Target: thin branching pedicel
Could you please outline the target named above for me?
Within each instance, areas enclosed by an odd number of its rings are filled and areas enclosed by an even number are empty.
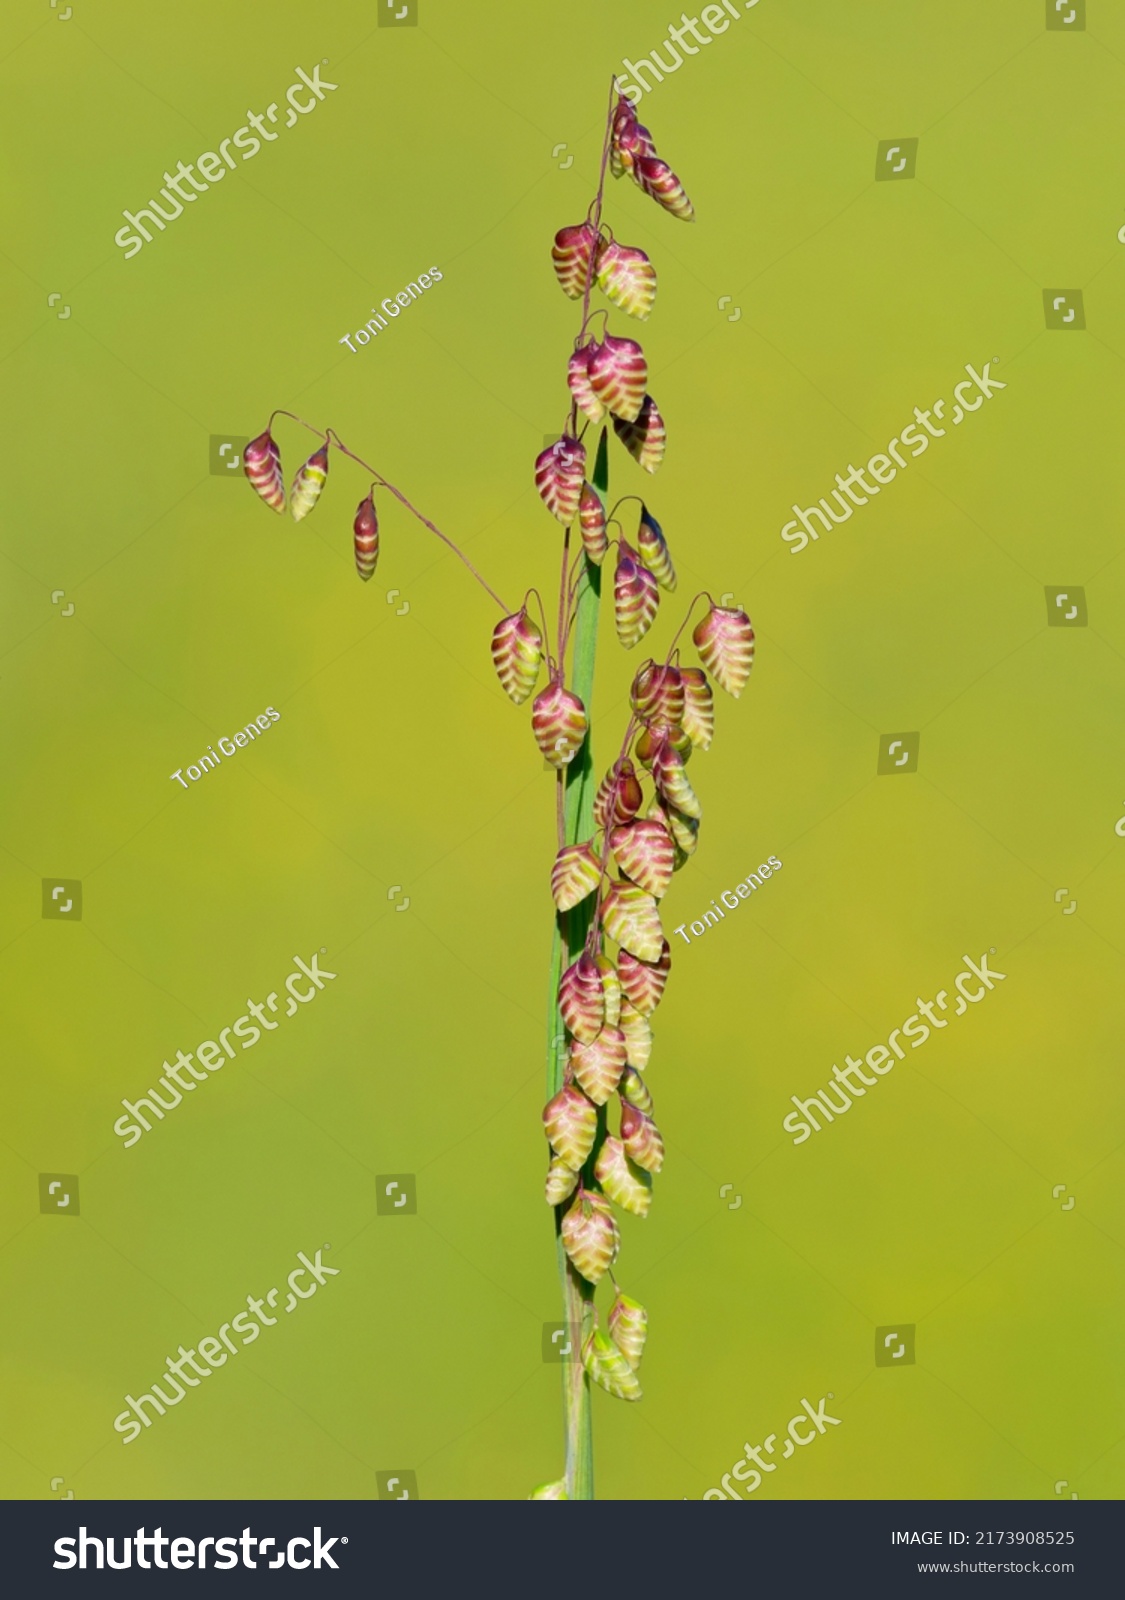
[[[559,230],[550,253],[560,287],[581,306],[581,324],[565,369],[570,411],[562,435],[535,461],[534,482],[543,504],[562,529],[556,630],[553,641],[539,591],[530,588],[514,613],[447,536],[334,434],[293,418],[323,441],[296,473],[288,497],[271,423],[245,450],[246,477],[266,505],[299,521],[314,510],[326,486],[333,449],[362,466],[371,483],[353,518],[356,572],[366,582],[375,571],[381,544],[375,492],[384,489],[455,553],[504,614],[491,633],[491,658],[503,690],[517,706],[532,697],[531,730],[538,749],[557,774],[557,847],[549,881],[557,918],[551,966],[547,1104],[541,1116],[549,1145],[545,1200],[553,1208],[567,1326],[580,1331],[580,1358],[563,1367],[566,1462],[563,1476],[533,1492],[533,1499],[593,1499],[590,1383],[628,1402],[642,1398],[638,1374],[648,1330],[647,1310],[620,1288],[612,1271],[621,1245],[618,1212],[646,1217],[665,1153],[645,1075],[653,1048],[652,1019],[669,979],[672,955],[659,917],[660,900],[697,847],[702,809],[686,767],[695,749],[709,749],[716,725],[710,677],[736,699],[748,681],[755,635],[745,612],[718,606],[706,593],[694,596],[662,662],[645,660],[632,679],[629,719],[618,752],[595,789],[589,739],[589,713],[603,565],[614,548],[613,602],[616,636],[630,650],[648,633],[677,580],[668,540],[646,502],[629,493],[607,510],[609,425],[629,456],[650,476],[661,466],[667,445],[664,419],[648,388],[648,360],[636,339],[608,332],[609,311],[590,307],[595,286],[616,310],[647,322],[657,295],[656,271],[644,250],[619,243],[602,219],[607,173],[628,177],[675,218],[693,221],[693,205],[626,97],[611,94],[597,192],[584,222]],[[703,666],[682,665],[677,645],[702,599],[708,607],[691,634]],[[597,1288],[608,1277],[612,1289],[603,1319],[596,1304]],[[586,432],[601,425],[597,449],[587,450]]]

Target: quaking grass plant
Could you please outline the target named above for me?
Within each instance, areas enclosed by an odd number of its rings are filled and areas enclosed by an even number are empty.
[[[563,1364],[565,1463],[563,1475],[533,1492],[532,1499],[593,1499],[591,1382],[626,1402],[642,1398],[638,1374],[649,1324],[645,1307],[622,1290],[612,1270],[621,1248],[616,1211],[646,1217],[665,1153],[645,1075],[653,1044],[652,1018],[670,976],[671,952],[660,921],[659,901],[697,847],[702,809],[686,769],[694,749],[709,749],[715,729],[711,678],[737,699],[753,665],[754,633],[745,611],[718,606],[706,592],[695,596],[662,661],[645,659],[632,679],[628,722],[616,756],[596,786],[589,731],[603,571],[614,549],[613,606],[617,640],[628,651],[639,645],[657,616],[661,593],[676,590],[676,574],[664,532],[645,501],[629,493],[609,506],[609,428],[643,471],[655,475],[665,454],[665,422],[647,387],[647,361],[639,342],[609,333],[607,310],[590,308],[594,287],[619,311],[646,322],[657,294],[656,271],[644,250],[619,244],[602,219],[607,175],[627,176],[676,219],[694,220],[693,204],[626,98],[611,92],[596,193],[584,221],[557,233],[551,255],[562,292],[581,305],[581,323],[566,370],[571,402],[562,435],[535,460],[535,488],[562,530],[557,620],[553,643],[541,595],[531,588],[513,613],[458,547],[337,435],[280,410],[244,451],[245,474],[264,503],[301,521],[315,506],[327,481],[331,449],[360,464],[372,481],[353,518],[356,571],[366,582],[377,568],[380,534],[374,491],[385,490],[453,550],[504,614],[492,632],[491,656],[503,690],[516,705],[525,703],[546,677],[530,708],[533,738],[556,775],[556,853],[549,880],[556,910],[549,980],[546,1130],[549,1147],[545,1197],[553,1211],[565,1322],[579,1340],[580,1356]],[[278,415],[288,416],[323,440],[295,476],[287,498],[272,426]],[[678,643],[702,600],[708,607],[691,636],[703,666],[682,664]],[[597,1288],[607,1276],[613,1289],[604,1321],[597,1304]],[[589,477],[587,434],[602,425]],[[625,506],[639,507],[631,536],[626,538]]]

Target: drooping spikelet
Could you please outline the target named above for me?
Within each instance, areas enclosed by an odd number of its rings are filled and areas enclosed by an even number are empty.
[[[680,673],[685,696],[685,704],[681,722],[693,744],[707,750],[713,740],[715,718],[713,693],[705,673],[700,668],[681,668]]]
[[[659,604],[659,592],[656,579],[637,557],[636,553],[624,539],[618,543],[618,556],[614,577],[614,608],[616,631],[623,648],[633,648],[648,630],[656,616]]]
[[[638,1011],[627,999],[621,1007],[620,1027],[625,1043],[627,1065],[638,1071],[644,1071],[647,1067],[651,1054],[653,1042],[652,1028],[647,1016]]]
[[[523,704],[535,686],[543,654],[543,640],[539,628],[531,621],[525,605],[516,613],[502,618],[492,632],[491,653],[494,666],[504,691],[515,704]]]
[[[559,1008],[564,1023],[575,1039],[584,1044],[593,1042],[601,1031],[605,1021],[605,1003],[602,979],[596,960],[586,949],[562,975],[559,991]]]
[[[597,1131],[597,1114],[594,1106],[579,1088],[571,1084],[566,1086],[548,1102],[542,1114],[547,1138],[553,1151],[572,1171],[579,1171],[590,1154]]]
[[[597,236],[589,221],[580,225],[561,228],[556,235],[552,248],[552,260],[558,280],[565,294],[572,299],[581,299],[584,294]]]
[[[698,818],[686,816],[671,805],[665,803],[658,793],[653,799],[648,809],[648,816],[661,820],[672,835],[677,851],[675,871],[679,869],[690,856],[694,854],[697,847],[700,822]]]
[[[659,820],[639,819],[614,828],[610,834],[610,845],[619,867],[626,876],[648,893],[658,898],[665,893],[671,881],[674,861],[673,839]]]
[[[750,620],[745,611],[712,606],[707,615],[696,627],[692,636],[703,662],[726,692],[737,698],[745,686],[753,663],[755,635]]]
[[[596,960],[602,980],[605,1005],[605,1026],[615,1028],[619,1025],[622,998],[622,989],[615,966],[609,958],[600,954]]]
[[[644,1169],[631,1162],[621,1141],[615,1137],[607,1136],[600,1149],[595,1167],[595,1176],[610,1199],[624,1210],[640,1217],[645,1217],[650,1209],[652,1194],[652,1178]]]
[[[551,890],[557,909],[562,912],[568,911],[578,904],[597,888],[601,874],[601,861],[589,842],[564,846],[558,851],[551,873]]]
[[[654,155],[638,157],[634,165],[633,174],[640,187],[673,215],[682,220],[694,221],[694,208],[679,178],[666,162]]]
[[[579,1175],[560,1158],[556,1156],[550,1161],[545,1184],[545,1196],[547,1204],[553,1206],[559,1205],[570,1197],[577,1185]]]
[[[580,530],[584,548],[589,559],[599,566],[607,553],[608,543],[605,508],[601,495],[587,482],[582,489],[579,505]]]
[[[578,697],[555,682],[539,694],[533,703],[532,716],[533,734],[544,757],[551,765],[561,770],[573,759],[584,739],[588,724],[584,705]]]
[[[593,344],[588,343],[575,351],[568,360],[567,381],[573,398],[580,410],[592,421],[596,423],[605,415],[605,407],[593,389],[590,379],[590,363],[594,348]]]
[[[605,1274],[615,1258],[619,1245],[619,1234],[610,1203],[603,1195],[581,1187],[562,1220],[560,1231],[565,1251],[574,1267],[585,1280],[596,1285]]]
[[[622,1105],[621,1124],[621,1136],[624,1147],[631,1159],[640,1167],[652,1173],[659,1173],[663,1164],[664,1154],[663,1140],[655,1123],[650,1115],[626,1102]]]
[[[329,466],[328,443],[318,448],[298,470],[290,490],[289,505],[294,521],[300,521],[315,507],[327,478]]]
[[[285,492],[278,447],[268,428],[264,432],[246,445],[243,454],[244,473],[257,494],[275,511],[285,512]]]
[[[597,828],[628,823],[637,813],[643,800],[643,793],[631,760],[626,757],[618,760],[602,780],[594,801],[594,820]]]
[[[585,1339],[582,1348],[583,1365],[590,1378],[614,1397],[629,1401],[636,1401],[642,1399],[642,1391],[636,1373],[623,1353],[609,1335],[595,1325]]]
[[[641,961],[626,950],[621,951],[618,962],[618,973],[624,993],[633,1007],[644,1016],[649,1016],[654,1012],[662,997],[670,973],[671,963],[671,952],[669,942],[664,940],[661,954],[655,962]]]
[[[654,757],[652,768],[654,780],[660,796],[670,806],[685,816],[699,820],[702,816],[702,807],[687,776],[684,759],[666,739],[661,744]]]
[[[596,396],[615,417],[627,423],[635,423],[640,415],[644,401],[648,375],[647,364],[642,348],[636,341],[607,334],[603,341],[593,347],[588,369],[590,382]]]
[[[637,540],[641,559],[656,578],[661,587],[670,592],[675,591],[677,579],[667,543],[660,526],[646,507],[642,505],[640,524],[638,529]]]
[[[664,422],[656,403],[647,393],[636,421],[630,422],[614,416],[614,429],[624,446],[643,469],[652,474],[658,470],[664,458],[666,443],[666,431]]]
[[[536,460],[535,471],[536,488],[548,509],[564,525],[569,525],[577,512],[585,473],[586,451],[580,440],[565,435],[540,453]]]
[[[618,1090],[623,1106],[627,1104],[650,1115],[653,1109],[653,1097],[644,1079],[638,1071],[627,1066],[622,1075]]]
[[[374,574],[379,554],[379,526],[372,490],[358,505],[353,524],[354,558],[358,576],[365,582]]]
[[[635,675],[630,694],[632,708],[643,722],[651,726],[656,723],[676,725],[682,722],[685,705],[685,693],[681,669],[670,665],[658,664],[650,660],[644,663]]]
[[[656,272],[648,255],[641,249],[613,243],[604,244],[597,258],[597,284],[611,302],[639,320],[647,320],[651,314],[657,290]]]
[[[602,902],[601,914],[603,925],[613,940],[640,960],[655,962],[661,955],[664,939],[655,899],[636,885],[628,882],[611,883]]]
[[[651,771],[663,745],[667,744],[687,762],[694,750],[690,737],[680,725],[659,720],[646,725],[637,737],[634,747],[634,753],[645,768]]]
[[[590,1100],[597,1106],[605,1105],[617,1087],[626,1063],[626,1049],[624,1037],[620,1028],[605,1026],[592,1043],[583,1044],[575,1040],[571,1048],[570,1063],[576,1080]]]
[[[610,1334],[634,1371],[638,1370],[643,1354],[647,1334],[648,1314],[643,1305],[618,1289],[607,1320]]]

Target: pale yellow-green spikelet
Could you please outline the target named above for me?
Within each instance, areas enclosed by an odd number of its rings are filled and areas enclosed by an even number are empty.
[[[647,1067],[651,1054],[653,1039],[652,1028],[647,1018],[629,1001],[625,1000],[621,1007],[620,1030],[625,1039],[626,1061],[629,1066],[641,1071]]]
[[[541,1485],[529,1496],[529,1500],[568,1500],[569,1498],[565,1490],[565,1480],[561,1480]]]
[[[630,1160],[621,1141],[613,1136],[607,1136],[599,1152],[595,1168],[595,1176],[607,1195],[624,1210],[643,1218],[648,1214],[652,1197],[652,1179],[648,1172]]]
[[[320,447],[299,469],[294,479],[290,492],[289,507],[294,520],[299,522],[315,507],[327,478],[329,461],[327,444]]]
[[[586,1338],[582,1347],[582,1362],[589,1377],[613,1396],[628,1401],[636,1401],[642,1399],[642,1390],[635,1372],[625,1355],[610,1336],[595,1325]]]
[[[618,1086],[623,1102],[651,1117],[654,1106],[652,1094],[643,1078],[637,1070],[627,1066]]]
[[[647,1335],[648,1314],[643,1305],[625,1294],[619,1288],[608,1316],[609,1331],[615,1343],[625,1356],[634,1371],[638,1370],[642,1357]]]
[[[615,1259],[620,1242],[618,1230],[610,1202],[601,1194],[581,1188],[562,1220],[560,1232],[565,1251],[576,1271],[588,1282],[596,1285],[605,1274]]]
[[[590,1153],[596,1136],[597,1114],[594,1106],[578,1087],[572,1084],[565,1086],[549,1101],[542,1114],[546,1135],[554,1153],[574,1171],[580,1170]]]
[[[622,1001],[622,989],[618,974],[613,962],[603,955],[599,955],[597,963],[602,979],[605,1010],[604,1025],[613,1029],[618,1026]]]
[[[551,1162],[548,1169],[545,1187],[545,1196],[548,1205],[555,1206],[561,1204],[570,1197],[577,1185],[579,1175],[573,1170],[559,1157],[554,1157]]]

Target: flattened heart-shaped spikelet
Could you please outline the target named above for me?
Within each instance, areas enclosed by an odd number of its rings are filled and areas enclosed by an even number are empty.
[[[651,314],[657,290],[657,278],[655,269],[649,257],[643,250],[614,243],[606,243],[597,257],[597,284],[610,301],[628,314],[646,321]]]
[[[610,885],[603,901],[601,913],[603,924],[611,939],[642,961],[659,961],[664,939],[655,899],[635,884],[624,882],[615,882]]]
[[[678,752],[686,763],[695,748],[682,726],[661,721],[656,721],[642,729],[636,740],[633,751],[646,770],[650,770],[662,744],[667,743]]]
[[[553,1151],[571,1169],[576,1172],[583,1166],[593,1146],[597,1128],[597,1114],[594,1106],[575,1085],[567,1085],[547,1103],[542,1114],[546,1135]]]
[[[354,558],[358,576],[364,581],[368,581],[375,571],[379,553],[379,527],[372,491],[357,506],[353,527]]]
[[[639,1401],[643,1396],[641,1386],[635,1372],[624,1354],[609,1335],[599,1328],[593,1327],[582,1344],[582,1359],[585,1370],[591,1379],[613,1396],[628,1401]]]
[[[550,1162],[545,1183],[545,1196],[547,1204],[553,1206],[559,1205],[569,1198],[577,1186],[578,1174],[559,1158],[555,1157]]]
[[[538,1486],[528,1498],[530,1500],[546,1500],[565,1501],[569,1500],[564,1479]]]
[[[627,1066],[619,1085],[619,1093],[622,1098],[622,1104],[631,1106],[650,1115],[653,1109],[653,1098],[641,1074],[634,1069]]]
[[[538,695],[533,703],[532,718],[533,735],[545,759],[558,770],[567,767],[581,745],[587,729],[587,719],[582,700],[556,682]]]
[[[647,1333],[648,1315],[645,1306],[618,1290],[607,1319],[610,1334],[634,1371],[638,1370],[643,1354]]]
[[[616,968],[611,960],[603,955],[599,955],[597,963],[602,980],[605,1003],[605,1025],[613,1029],[618,1026],[622,1001],[622,991]]]
[[[600,860],[589,843],[578,843],[562,847],[558,852],[551,872],[551,890],[557,909],[563,912],[568,911],[578,904],[597,888],[601,873]]]
[[[655,815],[653,807],[659,807],[659,815],[671,833],[677,852],[675,870],[679,870],[696,851],[700,826],[700,820],[685,815],[669,805],[665,805],[657,797],[648,811],[650,815]]]
[[[645,395],[640,413],[634,422],[627,422],[618,417],[614,416],[614,429],[622,443],[643,469],[653,475],[658,469],[664,458],[666,444],[666,429],[657,405],[650,395]]]
[[[652,1173],[659,1173],[663,1165],[664,1149],[662,1138],[652,1117],[627,1103],[622,1106],[621,1125],[621,1135],[624,1147],[630,1158],[640,1167]]]
[[[749,618],[745,611],[712,606],[708,613],[696,627],[692,636],[705,667],[709,669],[722,688],[733,697],[738,698],[748,679],[754,658],[755,634]]]
[[[328,447],[326,443],[318,448],[298,470],[290,490],[289,507],[294,520],[299,522],[315,507],[327,478],[329,467]]]
[[[633,174],[640,187],[673,215],[682,220],[694,221],[694,208],[678,177],[668,164],[655,155],[641,155],[634,161]]]
[[[494,666],[504,691],[516,705],[523,703],[534,688],[539,672],[543,651],[542,635],[523,606],[519,612],[503,618],[493,630],[491,641],[491,653]]]
[[[702,816],[702,807],[687,776],[683,758],[666,739],[660,746],[653,759],[652,771],[658,792],[665,803],[686,817],[700,820]]]
[[[590,364],[596,345],[587,344],[574,351],[568,361],[567,384],[579,409],[593,422],[599,422],[605,414],[605,408],[592,387],[590,376]]]
[[[616,1089],[627,1061],[625,1041],[620,1029],[608,1026],[603,1029],[591,1044],[581,1044],[576,1041],[572,1044],[570,1061],[576,1081],[597,1107],[606,1104]]]
[[[642,348],[636,341],[607,334],[603,342],[593,347],[588,368],[590,383],[598,399],[616,418],[632,423],[638,419],[644,402],[648,375],[647,364]]]
[[[562,1220],[560,1232],[565,1250],[574,1267],[584,1279],[592,1284],[598,1283],[614,1260],[619,1246],[619,1235],[610,1202],[602,1195],[581,1188]]]
[[[658,898],[666,892],[673,874],[674,848],[671,836],[658,820],[645,819],[632,821],[611,830],[610,846],[622,872],[648,893]]]
[[[585,473],[586,451],[581,441],[565,435],[537,456],[535,467],[535,485],[548,510],[564,525],[569,525],[577,512]]]
[[[694,745],[706,749],[710,747],[714,734],[714,697],[705,673],[700,668],[681,668],[680,672],[685,699],[683,714],[679,720]]]
[[[646,1069],[651,1056],[653,1037],[651,1026],[647,1018],[643,1015],[626,1000],[622,1006],[620,1023],[621,1031],[625,1040],[627,1065],[642,1072]]]
[[[641,1217],[647,1216],[652,1200],[652,1180],[647,1172],[630,1161],[621,1140],[607,1135],[599,1152],[595,1168],[595,1176],[609,1198],[624,1210]]]
[[[626,172],[633,172],[636,159],[640,156],[655,155],[655,147],[648,129],[639,123],[632,103],[622,94],[615,110],[611,142],[610,165],[615,176],[621,176]]]
[[[584,950],[577,960],[562,975],[559,992],[559,1006],[563,1021],[572,1035],[582,1043],[590,1043],[597,1038],[605,1022],[605,1005],[603,985],[596,959]]]
[[[670,973],[671,963],[671,954],[669,942],[664,940],[660,957],[654,962],[641,961],[626,950],[621,951],[618,962],[618,973],[624,994],[637,1012],[644,1016],[649,1016],[654,1012],[662,997]]]
[[[556,234],[551,253],[555,272],[564,293],[571,299],[581,299],[584,294],[597,236],[591,224],[586,222],[580,225],[564,227]]]
[[[243,454],[243,467],[245,475],[257,494],[275,511],[285,512],[285,493],[278,447],[268,428],[263,433],[246,445]]]
[[[614,577],[614,607],[616,631],[623,648],[633,648],[649,629],[657,613],[659,602],[659,591],[656,579],[641,562],[626,541],[620,540],[618,547],[618,557]]]
[[[589,483],[584,483],[579,504],[579,516],[581,535],[585,551],[591,562],[599,566],[607,553],[608,543],[605,507],[600,495]]]
[[[661,587],[670,592],[675,591],[677,579],[667,543],[660,526],[642,504],[641,518],[637,536],[640,558],[656,578]]]
[[[643,793],[632,762],[627,756],[617,761],[601,782],[594,803],[594,821],[598,829],[623,824],[635,818],[643,799]]]
[[[663,723],[674,726],[680,724],[685,706],[685,697],[680,668],[648,661],[639,669],[633,681],[630,694],[631,705],[639,718],[648,725]]]

